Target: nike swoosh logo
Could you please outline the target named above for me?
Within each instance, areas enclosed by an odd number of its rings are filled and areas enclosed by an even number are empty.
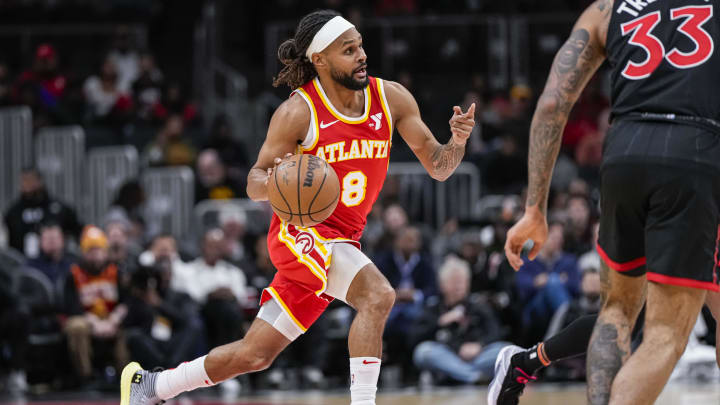
[[[339,121],[340,120],[336,120],[332,122],[330,122],[326,124],[322,121],[321,120],[320,127],[322,129],[324,129],[331,126]]]
[[[363,364],[365,365],[372,364],[377,364],[380,362],[376,361],[372,361],[368,362],[367,360],[363,360]]]

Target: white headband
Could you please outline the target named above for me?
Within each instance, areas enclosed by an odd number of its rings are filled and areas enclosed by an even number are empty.
[[[355,26],[341,16],[336,16],[327,22],[315,35],[305,54],[307,58],[311,60],[312,53],[317,53],[322,51],[347,30]]]

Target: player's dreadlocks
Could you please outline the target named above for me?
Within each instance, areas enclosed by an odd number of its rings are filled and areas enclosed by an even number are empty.
[[[317,73],[311,61],[307,58],[305,54],[315,35],[323,26],[327,22],[340,14],[332,10],[320,10],[311,13],[302,18],[298,25],[294,37],[283,42],[278,49],[278,58],[285,65],[273,82],[274,87],[285,84],[294,89],[309,81],[315,77]]]

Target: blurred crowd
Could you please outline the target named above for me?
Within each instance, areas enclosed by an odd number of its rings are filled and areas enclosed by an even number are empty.
[[[268,285],[275,272],[267,250],[267,234],[247,232],[247,214],[239,208],[221,211],[217,226],[202,230],[200,241],[195,247],[164,233],[149,235],[143,227],[143,190],[136,181],[125,184],[101,224],[81,224],[74,210],[50,196],[39,172],[29,168],[22,173],[20,196],[5,215],[9,246],[0,253],[0,271],[15,283],[2,283],[0,329],[13,331],[3,337],[3,364],[10,370],[5,387],[25,391],[28,382],[41,389],[112,389],[120,366],[132,358],[147,367],[172,367],[217,346],[241,338],[255,315],[260,290]],[[509,342],[526,345],[542,338],[556,314],[562,309],[564,323],[599,309],[599,259],[593,248],[597,230],[593,201],[586,181],[575,179],[568,190],[558,190],[553,198],[549,239],[537,258],[515,274],[507,263],[502,250],[506,231],[521,212],[521,196],[504,194],[498,210],[485,221],[464,224],[452,219],[437,229],[411,218],[388,188],[371,214],[362,246],[398,293],[385,333],[385,364],[397,371],[395,384],[416,384],[423,377],[439,384],[475,383],[491,378],[495,356]],[[255,387],[278,387],[294,380],[296,387],[323,387],[345,384],[344,360],[345,341],[353,314],[348,307],[335,302],[324,316],[270,370],[248,382]],[[220,386],[224,394],[237,393],[242,382],[232,380]],[[565,377],[580,378],[582,371],[575,370]],[[61,372],[71,363],[73,373]],[[37,363],[36,358],[53,359]]]

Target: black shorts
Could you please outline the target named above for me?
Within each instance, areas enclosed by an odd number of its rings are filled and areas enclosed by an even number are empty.
[[[720,234],[720,135],[702,127],[656,122],[620,121],[614,123],[606,138],[601,176],[601,214],[597,251],[609,267],[628,276],[647,276],[648,281],[716,291],[720,291],[720,273],[718,269]]]

